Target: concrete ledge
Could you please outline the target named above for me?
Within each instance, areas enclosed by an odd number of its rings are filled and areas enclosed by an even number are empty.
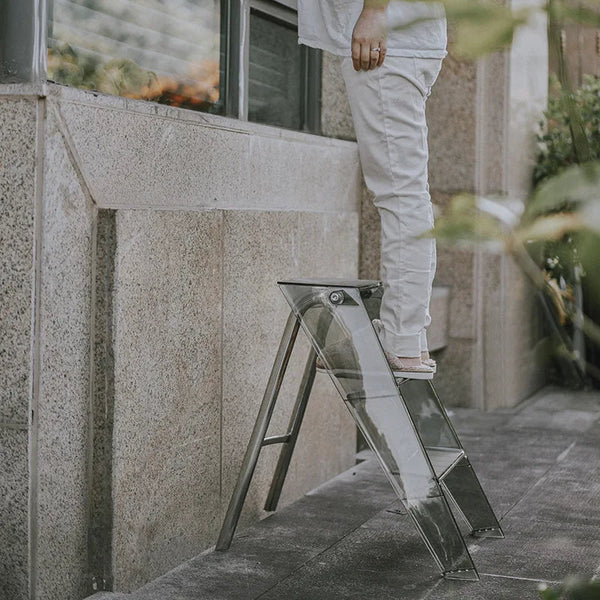
[[[0,96],[5,97],[45,97],[48,93],[48,87],[46,83],[17,83],[13,84],[0,84]]]
[[[102,208],[146,208],[180,210],[232,209],[245,210],[273,210],[338,213],[359,212],[361,170],[356,143],[208,114],[54,84],[48,84],[50,109],[57,114],[64,136],[97,205]]]

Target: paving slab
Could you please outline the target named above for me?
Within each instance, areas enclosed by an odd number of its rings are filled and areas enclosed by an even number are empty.
[[[470,434],[466,433],[461,436],[462,442],[492,506],[500,519],[509,512],[528,492],[534,484],[546,475],[559,458],[573,443],[573,435],[557,432],[550,435],[545,431],[533,430],[526,431],[505,429],[497,432],[479,432]]]
[[[327,552],[313,559],[261,596],[261,600],[292,599],[346,599],[418,597],[427,592],[439,579],[436,566],[416,530],[408,518],[385,512],[358,528],[329,548]]]
[[[511,517],[524,519],[545,525],[558,523],[574,527],[593,527],[596,531],[600,530],[600,511],[598,507],[600,496],[600,443],[596,445],[573,442],[560,458],[509,513]],[[600,540],[597,540],[597,546],[600,551]]]
[[[509,517],[500,521],[506,537],[499,544],[497,540],[485,540],[484,543],[476,542],[469,546],[473,559],[481,573],[511,577],[534,579],[540,581],[561,581],[570,575],[577,573],[593,576],[600,562],[599,528],[575,527],[569,523],[535,521],[524,518]]]
[[[508,421],[506,427],[513,429],[528,429],[532,428],[549,432],[562,431],[571,433],[586,432],[600,416],[600,397],[597,391],[566,392],[558,388],[546,388],[540,392]]]
[[[396,496],[371,457],[306,495],[295,503],[272,514],[258,523],[239,532],[228,551],[211,551],[189,561],[132,594],[130,600],[186,600],[190,599],[231,600],[255,598],[325,551],[387,506],[397,504]]]

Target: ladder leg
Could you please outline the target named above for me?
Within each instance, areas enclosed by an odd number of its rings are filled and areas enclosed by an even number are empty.
[[[315,378],[316,370],[315,362],[317,354],[314,346],[312,343],[309,354],[288,428],[289,434],[289,439],[282,447],[277,465],[265,505],[265,510],[270,511],[276,510],[298,436]],[[323,311],[318,320],[316,333],[319,340],[325,340],[332,320],[332,314],[328,311]]]
[[[315,363],[316,357],[316,353],[313,347],[311,346],[296,401],[293,411],[288,430],[290,436],[288,441],[282,446],[275,472],[270,488],[265,505],[265,510],[270,511],[276,510],[283,486],[288,470],[306,409],[315,378],[316,370]]]
[[[423,499],[417,502],[408,502],[408,511],[427,546],[445,578],[472,581],[478,581],[479,577],[446,499],[440,490],[440,496]]]
[[[229,504],[216,546],[216,550],[224,550],[228,549],[236,529],[242,509],[270,421],[288,364],[300,325],[299,319],[291,312],[287,321],[256,421],[243,461],[236,485]]]

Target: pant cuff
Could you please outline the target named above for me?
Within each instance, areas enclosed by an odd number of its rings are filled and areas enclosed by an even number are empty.
[[[421,334],[403,335],[392,332],[384,328],[379,332],[379,336],[383,349],[397,356],[408,357],[419,357],[421,350]]]

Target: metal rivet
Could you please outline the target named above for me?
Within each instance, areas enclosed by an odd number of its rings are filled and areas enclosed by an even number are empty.
[[[341,304],[344,300],[344,295],[343,291],[335,291],[330,293],[329,298],[330,302],[333,304]]]

